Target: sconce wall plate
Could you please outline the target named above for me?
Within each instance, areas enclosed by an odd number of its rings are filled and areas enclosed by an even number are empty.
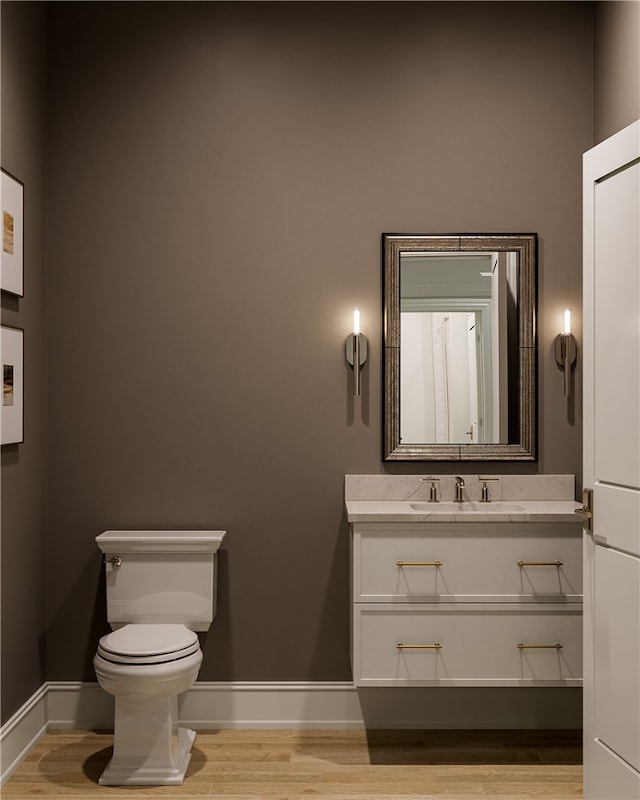
[[[570,395],[570,381],[571,367],[576,363],[577,357],[577,346],[575,337],[570,333],[561,333],[556,337],[555,344],[555,357],[558,364],[564,371],[564,396]]]
[[[354,349],[358,350],[359,354],[359,365],[361,368],[365,364],[367,357],[367,340],[364,334],[353,334],[347,337],[345,348],[346,352],[346,359],[350,366],[354,367]],[[353,340],[357,340],[357,346],[355,341]]]
[[[361,369],[366,362],[368,353],[368,343],[366,338],[363,334],[355,333],[347,337],[345,345],[345,356],[347,361],[354,371],[354,395],[359,397],[361,389]]]
[[[353,332],[347,339],[345,346],[345,354],[347,362],[351,365],[354,373],[354,396],[359,396],[361,392],[361,369],[366,362],[368,345],[366,337],[361,333],[360,322],[360,308],[354,308],[353,313]]]

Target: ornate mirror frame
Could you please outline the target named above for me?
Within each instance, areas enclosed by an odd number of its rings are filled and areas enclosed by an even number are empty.
[[[382,237],[383,281],[384,418],[383,423],[383,457],[386,461],[534,461],[536,457],[537,420],[536,385],[536,303],[537,233],[496,234],[431,234],[421,235],[384,233]],[[489,252],[509,251],[518,253],[518,308],[519,354],[518,441],[514,443],[460,444],[410,443],[402,444],[400,435],[400,254],[407,251],[420,252]]]

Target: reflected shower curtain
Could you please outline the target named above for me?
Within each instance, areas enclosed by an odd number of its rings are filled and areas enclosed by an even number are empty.
[[[432,313],[432,320],[434,381],[435,415],[435,425],[436,443],[450,443],[453,439],[453,421],[451,413],[451,400],[450,396],[451,376],[451,365],[450,360],[451,342],[450,318],[448,313]]]

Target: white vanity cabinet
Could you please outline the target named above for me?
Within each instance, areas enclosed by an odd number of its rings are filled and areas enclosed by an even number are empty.
[[[460,522],[353,522],[352,527],[352,661],[355,686],[572,686],[582,684],[582,566],[580,525],[564,523]]]

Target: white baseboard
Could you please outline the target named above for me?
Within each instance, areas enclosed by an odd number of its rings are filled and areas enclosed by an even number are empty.
[[[47,729],[46,704],[47,687],[45,683],[0,729],[0,785],[9,777]]]
[[[195,683],[193,688],[179,699],[179,717],[184,724],[195,729],[270,728],[310,729],[315,728],[363,728],[364,724],[356,690],[350,682],[313,683],[296,682],[278,683],[203,683]]]
[[[97,682],[47,682],[47,729],[108,730],[113,729],[114,707],[114,698],[100,687]]]
[[[242,728],[288,728],[292,729],[333,728],[415,728],[434,729],[457,728],[568,729],[581,727],[582,699],[580,689],[552,688],[371,688],[358,690],[349,682],[285,682],[279,683],[199,682],[179,699],[180,722],[196,730]],[[111,730],[113,725],[113,698],[93,682],[48,682],[42,686],[0,730],[0,784],[12,773],[39,738],[49,729]]]

